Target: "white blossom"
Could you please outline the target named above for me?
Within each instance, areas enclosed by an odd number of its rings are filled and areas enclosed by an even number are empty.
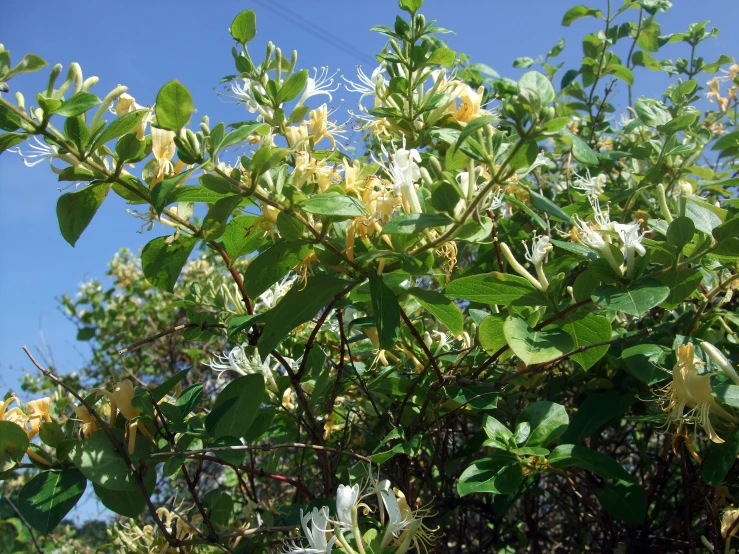
[[[338,84],[333,88],[331,88],[334,83],[334,77],[338,71],[328,75],[328,66],[322,66],[319,73],[319,68],[314,68],[314,76],[308,78],[303,93],[297,102],[296,107],[302,106],[308,99],[314,96],[323,95],[328,96],[330,102],[333,99],[331,93],[337,91],[340,85]]]

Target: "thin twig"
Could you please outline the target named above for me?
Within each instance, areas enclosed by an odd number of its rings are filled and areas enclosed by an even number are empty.
[[[19,518],[23,524],[28,530],[31,536],[34,545],[38,553],[39,554],[45,554],[38,543],[35,535],[33,529],[15,505],[6,494],[3,497],[4,499]]]

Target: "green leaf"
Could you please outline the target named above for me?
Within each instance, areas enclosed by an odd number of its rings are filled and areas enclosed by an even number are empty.
[[[9,421],[0,420],[0,473],[10,469],[18,462],[22,459],[29,446],[29,440],[27,435],[23,429],[18,425]]]
[[[261,373],[241,376],[233,380],[223,389],[214,402],[212,411],[206,418],[206,428],[211,436],[216,439],[227,436],[237,438],[241,437],[248,429],[255,417],[264,398],[265,388],[264,377]],[[215,421],[211,415],[218,411],[218,407],[229,401],[233,401],[228,410]]]
[[[264,359],[284,338],[291,331],[296,327],[308,321],[337,294],[345,289],[349,283],[324,274],[318,274],[308,279],[307,284],[303,287],[299,284],[293,286],[277,305],[265,315],[264,328],[258,342],[260,356]]]
[[[439,65],[446,67],[451,67],[454,63],[456,59],[456,53],[454,50],[444,47],[440,47],[433,51],[433,52],[427,61],[428,64]]]
[[[412,287],[407,292],[415,297],[423,307],[444,325],[456,336],[463,332],[464,328],[464,317],[458,306],[451,300],[439,292]]]
[[[520,93],[522,89],[527,88],[535,91],[540,99],[543,107],[549,104],[556,98],[554,89],[548,78],[542,74],[536,71],[531,71],[524,74],[519,80],[517,85]]]
[[[180,371],[150,391],[151,396],[154,402],[158,402],[164,398],[168,394],[189,374],[190,368]]]
[[[711,150],[720,151],[739,146],[739,129],[726,134],[722,136],[711,146]]]
[[[496,272],[492,272],[487,274],[483,274],[460,278],[449,283],[444,291],[447,296],[487,304],[522,306],[531,306],[546,305],[546,297],[527,280],[518,276]]]
[[[572,337],[561,329],[555,329],[535,330],[528,326],[525,320],[511,315],[506,320],[503,327],[505,338],[510,348],[526,365],[530,365],[548,362],[572,350],[573,346]]]
[[[242,215],[233,218],[226,226],[226,229],[221,237],[224,247],[232,262],[242,256],[258,250],[264,243],[264,233],[258,224],[261,217],[254,215]]]
[[[196,244],[199,242],[199,237],[181,235],[173,240],[173,237],[157,237],[144,246],[141,256],[143,273],[148,282],[163,291],[172,292],[183,267]]]
[[[634,397],[630,395],[622,395],[615,392],[607,392],[603,393],[590,394],[578,408],[569,425],[567,430],[562,436],[562,442],[576,444],[581,443],[584,439],[592,436],[608,422],[623,415],[634,401]]]
[[[664,125],[671,120],[671,116],[663,104],[653,99],[649,99],[641,96],[636,102],[635,109],[641,121],[648,126],[652,127],[656,127],[660,125]]]
[[[667,243],[675,247],[679,253],[683,248],[687,244],[691,242],[695,231],[695,226],[693,222],[690,218],[683,216],[674,219],[669,225],[666,236],[667,240]]]
[[[87,480],[77,469],[67,469],[62,471],[47,471],[37,474],[21,488],[17,502],[17,508],[27,522],[40,534],[45,535],[51,532],[77,503],[85,491]]]
[[[608,318],[590,313],[579,316],[569,316],[564,320],[563,329],[571,336],[573,343],[573,350],[594,344],[611,340],[611,325]],[[588,369],[604,356],[609,349],[609,345],[594,347],[572,355],[571,359],[578,363],[584,370]]]
[[[389,234],[414,235],[425,229],[435,227],[445,227],[453,222],[446,214],[430,214],[422,213],[420,214],[408,214],[396,216],[383,226],[383,234]]]
[[[374,322],[378,332],[379,338],[380,348],[388,350],[392,349],[400,330],[400,307],[394,292],[385,284],[381,276],[376,275],[375,271],[370,271],[369,276],[369,280]]]
[[[210,491],[203,496],[203,504],[207,507],[209,516],[212,522],[216,525],[228,525],[234,516],[234,502],[230,495],[224,490],[215,489]],[[243,451],[241,455],[243,460]]]
[[[647,494],[643,487],[635,483],[619,481],[602,489],[596,490],[596,495],[600,503],[608,514],[613,517],[631,524],[639,524],[643,523],[646,516],[647,502]]]
[[[600,452],[579,445],[565,444],[556,447],[547,460],[552,467],[561,468],[576,467],[590,471],[606,479],[631,481],[632,479],[628,472],[617,462],[609,456]]]
[[[223,235],[227,227],[226,222],[236,208],[243,199],[235,195],[234,197],[227,197],[219,200],[210,206],[201,226],[202,232],[202,239],[206,241],[216,240]]]
[[[572,22],[580,18],[591,16],[591,17],[602,18],[603,16],[601,11],[595,8],[590,8],[583,5],[578,5],[568,10],[563,17],[561,24],[563,26],[570,26]]]
[[[715,387],[713,391],[715,396],[724,403],[735,408],[739,408],[739,386],[735,385],[720,385]]]
[[[157,121],[157,125],[164,129],[168,129],[174,131],[178,131],[188,123],[194,110],[192,98],[186,87],[176,80],[173,80],[163,86],[158,93],[156,98],[155,109]]]
[[[722,485],[726,477],[733,466],[739,452],[739,431],[735,431],[725,436],[725,443],[711,443],[708,449],[708,454],[701,467],[701,475],[704,481],[709,485],[713,487],[718,487]]]
[[[63,194],[58,200],[56,210],[60,231],[63,237],[70,245],[74,247],[78,239],[89,224],[110,190],[111,183],[95,182],[78,191]]]
[[[408,12],[414,14],[421,8],[423,4],[423,0],[399,0],[398,3],[400,9]]]
[[[510,494],[517,491],[523,480],[522,468],[516,457],[508,453],[499,453],[488,458],[473,462],[462,474],[457,485],[457,491],[460,496],[464,496],[475,493]]]
[[[625,66],[618,64],[610,64],[605,69],[605,73],[612,75],[624,81],[632,87],[634,82],[634,77],[633,73],[630,69]]]
[[[257,134],[265,134],[270,128],[267,123],[255,122],[249,122],[249,123],[242,125],[225,135],[222,141],[217,147],[217,149],[222,149],[243,142],[250,136]]]
[[[453,152],[456,152],[462,145],[467,138],[474,132],[488,125],[492,125],[498,121],[497,117],[491,115],[487,115],[475,119],[468,123],[459,135],[454,147]]]
[[[189,414],[199,403],[203,392],[203,383],[194,383],[185,389],[175,402],[175,406],[179,408],[181,416],[183,418]]]
[[[544,196],[530,189],[529,193],[532,206],[537,209],[566,222],[571,222],[571,216],[550,200]]]
[[[529,447],[542,447],[553,442],[565,432],[569,423],[567,412],[563,406],[549,401],[539,401],[530,405],[518,415],[516,426],[516,437],[519,445]]]
[[[62,441],[66,438],[62,426],[53,421],[45,421],[40,425],[39,432],[39,436],[43,443],[53,448],[57,447]]]
[[[733,239],[739,236],[739,215],[717,226],[712,229],[712,234],[718,243],[732,239]]]
[[[53,113],[59,115],[67,117],[73,117],[86,112],[102,102],[95,94],[85,91],[81,91],[69,99],[62,102],[61,106],[54,110]]]
[[[209,173],[206,173],[200,176],[199,180],[203,187],[209,190],[217,193],[221,195],[231,195],[240,194],[241,190],[226,179],[218,175]]]
[[[676,307],[697,290],[697,288],[703,277],[701,271],[696,269],[681,268],[683,269],[674,270],[659,276],[659,281],[669,288],[670,293],[666,300],[662,302],[659,306],[663,308],[671,310]]]
[[[93,144],[90,148],[90,151],[96,151],[98,147],[112,140],[120,137],[131,131],[140,125],[140,123],[149,111],[146,108],[128,113],[118,118],[105,128],[99,136],[95,140]]]
[[[308,79],[308,71],[304,69],[295,73],[283,83],[277,95],[276,102],[279,104],[289,101],[297,97],[305,87]]]
[[[46,61],[37,55],[32,53],[28,53],[22,58],[20,62],[5,75],[4,79],[8,80],[17,74],[33,72],[37,71],[47,65]]]
[[[628,373],[640,381],[648,385],[652,385],[663,380],[671,378],[671,374],[663,369],[658,365],[668,350],[656,344],[641,344],[624,349],[620,357],[626,365]]]
[[[656,52],[660,49],[659,39],[661,32],[660,25],[655,21],[650,21],[642,27],[636,42],[638,46],[649,52]]]
[[[234,19],[229,30],[233,39],[243,44],[244,44],[252,40],[256,34],[256,13],[252,10],[247,10],[238,14]]]
[[[534,58],[528,57],[517,57],[513,62],[513,67],[518,68],[527,68],[532,66],[535,62]]]
[[[502,314],[492,314],[484,319],[480,324],[478,331],[478,339],[482,347],[488,354],[492,355],[502,348],[507,345],[503,329],[506,316]]]
[[[486,415],[484,419],[484,430],[489,439],[483,444],[486,446],[494,446],[503,449],[507,449],[513,438],[513,433],[499,421],[491,416]]]
[[[259,255],[249,263],[244,274],[244,287],[247,294],[252,298],[257,298],[275,283],[282,278],[293,268],[309,255],[312,249],[311,245],[301,241],[283,241],[277,242]]]
[[[192,168],[181,173],[165,178],[154,186],[151,193],[151,203],[158,215],[161,215],[166,206],[173,202],[174,193],[179,185],[185,181],[196,168]]]
[[[633,316],[640,316],[667,299],[671,290],[657,279],[649,278],[629,285],[625,288],[620,288],[610,285],[601,285],[594,290],[591,296],[594,302],[605,308],[616,311],[622,311]]]
[[[103,505],[110,510],[115,513],[126,517],[135,518],[145,511],[147,507],[146,500],[140,489],[129,491],[122,495],[120,491],[107,489],[93,482],[93,488],[96,495]]]
[[[687,198],[685,215],[693,221],[696,229],[710,236],[714,228],[719,227],[723,222],[723,217],[719,214],[726,214],[725,210],[720,209],[698,198],[691,196]]]
[[[77,443],[69,458],[87,479],[102,486],[107,489],[119,491],[132,491],[139,490],[135,476],[130,470],[126,462],[105,433],[100,431]],[[134,465],[138,469],[140,459],[146,459],[151,453],[151,443],[145,439],[137,440],[133,454],[128,454]],[[122,430],[113,428],[109,430],[123,448],[127,448]],[[156,472],[151,469],[144,477],[145,483],[152,485],[156,479]]]
[[[329,193],[327,194],[320,194],[313,196],[299,205],[306,212],[318,215],[329,216],[340,218],[350,218],[367,216],[369,212],[363,203],[359,200],[353,197]]]
[[[531,139],[525,141],[513,155],[509,163],[510,167],[514,169],[528,169],[536,160],[539,153],[538,141]]]

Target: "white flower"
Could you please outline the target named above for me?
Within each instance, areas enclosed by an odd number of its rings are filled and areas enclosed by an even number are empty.
[[[504,192],[501,188],[496,188],[496,190],[490,193],[486,199],[482,203],[482,210],[496,210],[506,205],[504,198]]]
[[[58,146],[44,142],[34,135],[26,142],[31,151],[23,152],[19,147],[8,149],[9,152],[14,152],[21,156],[24,164],[28,167],[33,167],[43,162],[48,161],[53,171],[58,174],[62,171],[54,167],[52,162],[56,158],[61,158],[58,152]]]
[[[274,114],[273,109],[267,106],[262,106],[256,97],[256,94],[266,97],[266,92],[263,86],[258,82],[247,79],[243,79],[243,84],[239,84],[238,80],[230,83],[231,92],[224,95],[236,99],[238,103],[244,103],[249,113],[259,113],[258,120],[271,119]]]
[[[274,376],[275,371],[279,368],[279,363],[274,362],[269,354],[263,361],[257,351],[250,358],[245,351],[250,346],[245,342],[244,344],[234,347],[229,353],[222,356],[218,355],[208,364],[210,368],[219,373],[219,379],[223,376],[224,372],[232,371],[241,375],[258,374],[262,374],[269,389],[276,393],[279,390]]]
[[[328,508],[324,506],[320,510],[314,507],[312,511],[304,515],[302,508],[300,511],[302,528],[308,542],[309,546],[305,548],[299,545],[288,546],[283,552],[293,554],[330,554],[337,539],[336,535],[327,540],[327,534],[333,533],[328,529],[329,517]]]
[[[152,140],[152,152],[158,164],[158,168],[156,178],[161,180],[165,176],[173,172],[174,167],[171,161],[176,152],[176,146],[174,141],[175,135],[173,131],[157,128],[152,126],[151,132]]]
[[[548,165],[548,159],[543,152],[539,152],[535,160],[532,164],[526,171],[523,175],[527,175],[537,168],[537,167],[546,166]]]
[[[342,78],[349,86],[345,85],[345,89],[350,92],[362,93],[359,100],[359,110],[365,111],[362,101],[366,96],[376,96],[378,88],[382,87],[385,82],[385,77],[383,73],[385,69],[385,64],[380,64],[372,73],[370,77],[365,74],[360,66],[357,66],[357,71],[359,83],[347,79],[342,74]]]
[[[385,536],[383,539],[383,546],[387,546],[389,542],[389,536],[391,535],[397,538],[406,527],[413,521],[413,517],[406,517],[402,512],[393,489],[388,486],[386,490],[381,490],[380,494],[388,516],[387,526]]]
[[[281,298],[291,289],[293,285],[298,279],[297,274],[290,274],[276,283],[256,299],[255,306],[255,311],[265,311],[275,307]]]
[[[552,250],[552,245],[548,243],[550,240],[548,236],[535,236],[532,242],[532,248],[529,252],[528,245],[524,242],[526,250],[525,258],[536,266],[537,266],[542,264],[548,252]]]
[[[646,255],[646,250],[641,242],[643,238],[643,233],[640,233],[640,227],[638,222],[630,224],[613,224],[623,244],[624,253],[626,257],[627,269],[626,276],[630,278],[633,274],[635,266],[635,256],[637,253],[641,256]]]
[[[339,485],[336,497],[336,504],[337,516],[341,525],[348,528],[352,528],[352,511],[359,498],[360,486],[356,484],[350,487],[346,485]]]
[[[333,88],[331,88],[334,82],[334,77],[338,71],[333,73],[332,75],[328,75],[328,67],[324,66],[320,68],[320,74],[318,69],[314,67],[314,76],[307,79],[306,85],[303,93],[297,103],[295,107],[302,106],[306,100],[314,96],[325,95],[332,101],[332,97],[331,92],[337,91],[340,85],[338,84]]]
[[[599,195],[603,193],[605,189],[605,185],[607,182],[607,176],[604,174],[600,174],[593,178],[591,176],[589,170],[586,170],[586,177],[577,176],[572,185],[572,188],[582,191],[587,195],[589,199],[597,199]]]
[[[397,150],[391,155],[385,149],[381,144],[382,151],[388,159],[388,161],[392,160],[389,166],[381,162],[382,167],[390,175],[396,195],[402,195],[404,206],[408,213],[421,213],[422,211],[415,184],[421,178],[420,168],[417,163],[421,161],[420,155],[416,149],[412,149],[408,150],[404,147]]]

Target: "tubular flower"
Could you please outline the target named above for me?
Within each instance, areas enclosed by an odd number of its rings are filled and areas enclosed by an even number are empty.
[[[347,528],[352,528],[352,511],[359,498],[360,486],[356,484],[350,487],[342,484],[337,488],[336,503],[336,507],[338,519],[341,525]]]
[[[707,82],[709,92],[705,93],[707,98],[712,104],[715,98],[721,112],[725,112],[728,110],[729,106],[734,99],[736,99],[737,90],[737,86],[731,86],[728,90],[728,97],[722,97],[720,90],[721,86],[719,77],[715,77]]]
[[[51,405],[53,401],[50,397],[44,397],[42,398],[30,401],[26,405],[26,411],[30,428],[28,435],[29,439],[31,439],[38,434],[41,423],[43,421],[51,422],[52,420],[49,411]]]
[[[422,519],[428,515],[427,510],[418,510],[414,513],[410,508],[403,493],[397,489],[392,489],[388,487],[379,491],[388,516],[388,520],[385,533],[382,539],[381,545],[384,549],[392,543],[401,548],[405,545],[406,551],[411,544],[420,553],[421,547],[425,550],[433,544],[435,531],[423,524]]]
[[[553,249],[548,236],[535,236],[532,242],[532,248],[530,253],[527,245],[524,241],[524,245],[526,249],[526,259],[530,261],[535,267],[539,281],[545,291],[548,287],[548,280],[543,269],[543,264],[548,252]]]
[[[643,257],[646,253],[646,248],[642,245],[643,233],[640,233],[640,226],[638,222],[630,224],[615,224],[616,229],[623,244],[622,250],[626,258],[627,269],[626,274],[626,278],[631,278],[633,274],[635,266],[635,255],[638,254]]]
[[[310,146],[308,139],[310,136],[306,122],[302,122],[299,126],[288,126],[284,128],[285,136],[289,146],[293,147],[300,143],[299,150],[305,151],[309,150]]]
[[[337,91],[340,85],[338,84],[333,88],[331,88],[334,83],[333,77],[339,72],[337,71],[328,76],[328,67],[323,65],[320,69],[314,68],[314,76],[308,78],[303,93],[297,103],[296,107],[302,106],[308,99],[314,96],[323,95],[328,96],[330,102],[333,99],[331,93]]]
[[[607,176],[604,174],[598,174],[595,178],[591,177],[589,170],[586,170],[586,176],[584,177],[577,176],[571,187],[575,189],[583,192],[587,195],[589,199],[597,199],[605,190],[605,185],[607,182]]]
[[[720,406],[713,395],[709,374],[699,374],[696,366],[702,363],[699,358],[695,357],[694,346],[691,342],[677,347],[677,362],[672,371],[673,377],[672,383],[662,390],[662,396],[661,401],[667,414],[667,423],[677,422],[681,423],[692,416],[696,416],[695,425],[700,424],[712,442],[719,443],[724,442],[715,432],[709,416],[713,414],[736,425],[737,419]],[[684,414],[685,408],[691,408],[688,413]]]
[[[345,124],[338,125],[328,118],[335,112],[329,112],[326,104],[322,104],[320,107],[309,112],[309,122],[311,134],[314,140],[315,145],[324,138],[328,138],[331,142],[332,148],[336,148],[336,137],[346,140],[346,131],[344,131]]]
[[[329,520],[329,515],[328,508],[324,506],[320,510],[314,507],[312,511],[304,514],[302,508],[300,511],[300,516],[303,532],[309,544],[309,547],[304,547],[299,544],[295,544],[287,547],[283,552],[293,554],[330,554],[334,544],[337,540],[337,536],[330,536],[333,532],[328,528]]]
[[[141,119],[136,129],[136,137],[139,141],[143,140],[146,130],[147,124],[152,120],[152,110],[136,103],[134,97],[125,92],[118,97],[114,113],[120,117],[134,111],[146,109],[148,110]]]
[[[103,389],[98,389],[94,391],[106,397],[110,404],[110,424],[113,426],[118,410],[127,422],[128,450],[130,454],[133,454],[135,447],[137,435],[139,431],[146,437],[153,441],[153,438],[148,431],[143,423],[139,421],[130,422],[141,414],[132,404],[132,400],[135,396],[133,384],[130,380],[126,379],[113,385],[113,393]]]
[[[372,73],[369,77],[363,72],[361,66],[357,66],[357,74],[359,83],[347,79],[342,74],[342,79],[349,85],[345,85],[345,89],[350,92],[360,93],[359,106],[360,111],[367,111],[362,104],[362,100],[367,96],[375,96],[375,107],[379,107],[381,102],[378,96],[378,90],[381,90],[385,83],[385,76],[383,73],[385,70],[385,64],[380,64]]]
[[[70,406],[75,413],[77,417],[82,423],[79,433],[80,438],[87,438],[96,432],[100,430],[95,419],[94,419],[89,411],[86,407],[80,405],[80,406],[70,402]]]
[[[418,164],[421,160],[420,155],[416,149],[407,150],[404,143],[403,147],[390,154],[382,146],[382,151],[390,163],[389,166],[380,162],[384,170],[388,173],[391,178],[396,195],[401,195],[405,211],[410,214],[415,213],[422,213],[420,202],[416,190],[416,182],[421,178],[420,168]]]
[[[548,287],[548,282],[545,277],[544,282],[543,282],[535,277],[517,261],[507,244],[500,242],[500,250],[512,268],[520,275],[529,281],[536,288],[541,291],[546,291],[546,287]],[[534,240],[534,249],[536,250],[537,247],[536,238]],[[527,254],[527,259],[529,258],[529,254]]]
[[[223,356],[217,356],[208,364],[210,368],[219,373],[219,380],[226,371],[232,371],[241,375],[257,374],[261,373],[264,377],[267,387],[273,392],[278,392],[278,388],[274,374],[279,365],[274,363],[271,356],[267,355],[263,362],[258,352],[255,352],[250,358],[246,353],[246,349],[249,347],[247,343],[234,347],[229,353]]]
[[[736,385],[739,385],[739,376],[736,371],[720,350],[711,343],[705,341],[700,344],[701,348],[709,357]]]
[[[257,119],[260,121],[271,120],[274,114],[274,110],[270,107],[262,106],[258,100],[257,95],[262,96],[266,96],[266,91],[260,83],[246,79],[242,79],[242,85],[237,81],[230,82],[230,92],[225,93],[225,96],[233,98],[239,103],[243,103],[249,113],[258,113]]]
[[[591,199],[591,205],[593,206],[595,222],[585,222],[576,214],[574,218],[576,226],[573,230],[575,240],[592,249],[602,257],[607,260],[609,264],[616,273],[622,275],[621,263],[617,261],[610,247],[610,237],[601,234],[602,231],[610,231],[614,230],[614,225],[610,220],[608,211],[602,212],[597,199]]]
[[[484,115],[488,115],[489,112],[481,109],[481,104],[484,92],[484,87],[480,86],[477,90],[472,89],[469,85],[460,82],[458,95],[461,100],[460,105],[452,111],[453,115],[457,121],[468,123],[477,118]]]
[[[9,152],[15,153],[21,156],[23,162],[26,167],[33,167],[43,162],[48,162],[53,172],[60,175],[63,170],[54,166],[52,162],[56,159],[60,159],[72,165],[78,165],[77,161],[67,154],[60,154],[56,145],[41,141],[38,137],[34,136],[27,141],[27,145],[31,151],[23,151],[18,147],[8,149]]]
[[[174,167],[171,161],[176,152],[176,146],[174,142],[175,133],[172,131],[152,127],[152,152],[157,162],[157,171],[155,179],[161,181],[165,175],[172,173],[174,171]]]
[[[356,237],[367,238],[373,236],[376,232],[381,234],[384,224],[390,220],[395,210],[401,207],[401,202],[387,191],[377,178],[373,177],[366,182],[361,194],[360,199],[370,214],[352,219],[347,226],[346,235],[345,250],[348,258],[354,260],[354,246]],[[382,235],[383,239],[390,245],[388,236]]]

